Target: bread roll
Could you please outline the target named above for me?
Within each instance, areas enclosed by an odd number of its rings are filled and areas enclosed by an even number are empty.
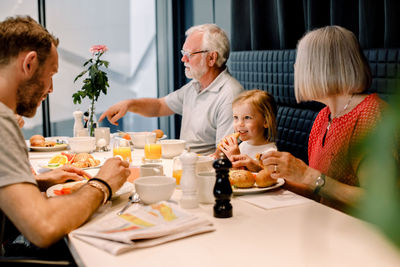
[[[41,135],[35,135],[30,138],[30,144],[31,146],[44,147],[45,145],[45,138]]]
[[[277,180],[272,178],[271,177],[271,172],[266,169],[264,169],[258,173],[257,174],[255,180],[256,183],[258,187],[268,187],[277,183]]]
[[[222,145],[222,143],[225,143],[226,144],[228,139],[232,137],[235,139],[238,139],[240,134],[239,132],[235,132],[235,133],[230,134],[224,137],[218,145],[217,148],[220,149]]]
[[[249,171],[245,170],[231,170],[230,173],[229,177],[231,184],[232,185],[238,188],[250,188],[253,186],[255,182],[255,178],[253,174]]]
[[[164,133],[161,129],[157,129],[152,131],[152,132],[156,133],[156,138],[158,139],[163,137]]]

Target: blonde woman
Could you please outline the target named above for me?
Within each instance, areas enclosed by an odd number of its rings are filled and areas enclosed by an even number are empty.
[[[313,100],[323,103],[327,106],[320,111],[314,123],[310,134],[308,150],[309,167],[302,161],[285,152],[271,152],[264,154],[261,158],[265,167],[274,172],[272,178],[284,177],[286,181],[287,188],[307,196],[319,199],[323,203],[342,210],[355,205],[363,192],[364,181],[360,178],[359,167],[363,157],[352,148],[373,128],[380,117],[381,111],[385,104],[376,94],[366,95],[365,90],[371,85],[371,72],[367,61],[363,54],[359,44],[353,33],[339,26],[327,26],[308,33],[299,41],[295,66],[295,94],[298,102]]]
[[[239,138],[242,142],[239,145],[237,138],[230,137],[226,138],[226,141],[221,143],[220,150],[232,161],[233,167],[237,168],[244,167],[249,170],[256,172],[262,169],[256,156],[262,153],[277,150],[275,143],[276,131],[276,104],[272,95],[264,91],[254,89],[242,93],[232,102],[233,120],[234,131],[238,134]]]

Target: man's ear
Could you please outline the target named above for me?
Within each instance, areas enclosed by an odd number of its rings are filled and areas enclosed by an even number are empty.
[[[209,52],[208,55],[208,66],[210,67],[212,67],[217,64],[216,63],[218,57],[218,53],[215,51],[211,51],[213,52]]]
[[[28,75],[30,78],[35,73],[39,63],[38,62],[37,52],[35,51],[29,51],[23,58],[22,65],[22,69],[25,75]]]

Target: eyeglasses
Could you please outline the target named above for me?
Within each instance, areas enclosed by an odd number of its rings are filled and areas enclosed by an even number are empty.
[[[194,55],[196,54],[210,52],[207,50],[205,50],[193,52],[187,52],[183,50],[181,50],[181,52],[182,56],[186,56],[189,59]]]

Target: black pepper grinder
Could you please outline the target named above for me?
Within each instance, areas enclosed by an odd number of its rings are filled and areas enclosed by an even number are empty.
[[[216,181],[213,192],[216,202],[214,206],[214,217],[219,218],[228,218],[232,217],[232,206],[230,202],[231,197],[232,193],[232,189],[229,180],[229,170],[232,166],[231,162],[227,159],[223,153],[221,153],[220,158],[214,161],[213,166],[216,171]]]

